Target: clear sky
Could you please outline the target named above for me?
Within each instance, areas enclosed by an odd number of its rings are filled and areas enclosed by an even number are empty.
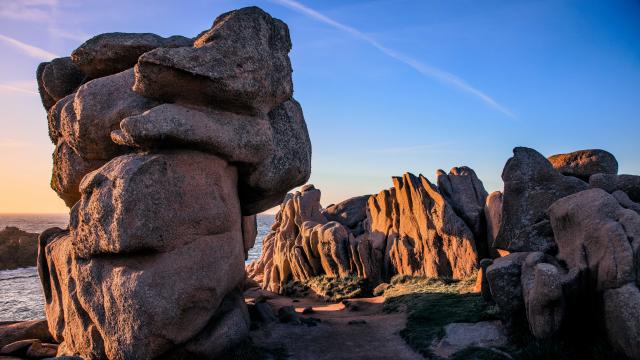
[[[502,189],[500,173],[514,146],[531,146],[546,155],[584,148],[604,148],[616,155],[623,173],[640,174],[640,2],[633,0],[522,1],[428,0],[351,0],[159,1],[1,0],[0,13],[0,212],[66,212],[66,208],[49,187],[52,145],[47,138],[46,115],[37,96],[34,75],[38,63],[54,56],[68,56],[73,49],[95,34],[114,31],[193,36],[210,26],[215,17],[225,11],[249,5],[257,5],[289,25],[293,42],[294,94],[303,106],[313,145],[312,182],[323,191],[323,205],[356,195],[374,193],[391,186],[390,176],[409,171],[433,178],[436,169],[464,165],[474,168],[489,191]]]

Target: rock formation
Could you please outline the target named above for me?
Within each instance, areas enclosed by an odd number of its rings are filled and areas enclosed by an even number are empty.
[[[26,232],[15,227],[6,227],[0,231],[0,270],[7,270],[25,267],[30,267],[35,266],[35,261],[38,247],[37,243],[38,234]]]
[[[494,245],[515,252],[495,260],[486,270],[487,281],[493,299],[496,303],[505,322],[513,327],[526,324],[534,337],[542,339],[560,336],[565,332],[578,333],[593,337],[601,330],[606,333],[610,343],[618,352],[632,359],[640,359],[640,289],[640,217],[638,204],[632,198],[637,195],[637,177],[629,175],[617,175],[617,161],[606,151],[587,150],[550,157],[550,162],[532,149],[516,148],[504,171],[505,189],[500,230]],[[489,225],[497,218],[495,208],[488,200],[486,211]],[[578,178],[589,179],[591,189]]]
[[[209,30],[192,39],[177,36],[165,38],[152,34],[111,33],[96,36],[73,51],[72,56],[40,65],[37,75],[44,106],[48,109],[50,136],[55,145],[52,187],[72,210],[69,229],[48,229],[39,238],[38,268],[46,299],[45,309],[50,332],[59,343],[58,356],[79,355],[86,359],[211,358],[244,339],[249,330],[248,313],[241,295],[246,253],[256,238],[256,214],[282,202],[287,191],[307,181],[310,173],[311,146],[300,104],[292,98],[291,68],[288,56],[291,45],[287,25],[258,8],[252,6],[220,15]]]
[[[444,191],[422,176],[417,177],[408,173],[400,178],[393,178],[394,187],[372,196],[359,196],[323,209],[320,204],[320,191],[311,185],[304,186],[300,192],[290,195],[282,204],[270,234],[264,239],[261,258],[247,267],[249,275],[266,289],[277,292],[290,280],[304,280],[321,275],[333,277],[360,276],[375,284],[388,279],[395,274],[463,279],[476,272],[479,258],[476,248],[476,238],[471,226],[479,232],[486,231],[483,214],[486,191],[470,168],[456,168],[440,182],[448,188]],[[454,202],[460,214],[464,215],[468,223],[455,211]],[[473,205],[465,203],[473,198]],[[481,233],[482,240],[486,239],[486,234]]]
[[[564,175],[578,177],[587,183],[592,174],[617,174],[618,170],[618,162],[612,154],[604,150],[595,149],[585,150],[576,151],[571,153],[554,155],[548,158],[554,168]]]

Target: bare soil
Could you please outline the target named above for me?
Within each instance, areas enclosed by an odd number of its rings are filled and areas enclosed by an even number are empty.
[[[375,360],[379,359],[422,360],[422,356],[412,350],[398,334],[406,325],[406,313],[402,311],[391,313],[383,312],[383,297],[361,298],[352,299],[337,303],[328,303],[313,296],[292,299],[255,288],[245,294],[249,299],[259,296],[268,297],[267,302],[277,315],[278,309],[284,306],[294,306],[301,318],[313,318],[321,320],[316,326],[290,324],[275,322],[251,331],[250,337],[256,345],[267,348],[284,348],[291,359],[302,360],[334,360],[338,359],[351,360]],[[302,314],[303,308],[312,307],[314,311],[310,314]]]

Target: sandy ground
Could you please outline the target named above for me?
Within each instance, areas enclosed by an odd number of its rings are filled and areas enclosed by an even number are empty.
[[[302,360],[334,360],[338,359],[351,360],[375,360],[379,359],[422,360],[422,356],[411,350],[399,335],[399,331],[405,327],[406,314],[402,312],[388,314],[383,312],[383,297],[349,299],[350,307],[340,303],[328,303],[313,297],[292,299],[258,289],[253,289],[245,294],[249,298],[261,295],[268,297],[268,303],[276,313],[281,306],[294,306],[302,318],[310,317],[322,320],[317,326],[297,325],[274,322],[251,332],[251,338],[257,345],[271,348],[282,346],[287,349],[291,359]],[[314,313],[306,315],[300,314],[305,307],[313,307]],[[360,324],[348,324],[353,321],[360,322]]]

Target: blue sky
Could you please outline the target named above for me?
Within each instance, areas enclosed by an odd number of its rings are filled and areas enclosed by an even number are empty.
[[[292,36],[295,97],[302,103],[313,144],[312,182],[323,191],[324,205],[355,195],[376,192],[391,185],[390,177],[407,171],[422,173],[433,180],[435,169],[464,165],[474,168],[489,190],[501,189],[500,173],[514,146],[531,146],[546,155],[584,148],[604,148],[617,155],[622,173],[640,173],[640,1],[435,1],[431,0],[323,1],[301,0],[237,1],[125,1],[3,0],[0,4],[0,118],[3,130],[0,134],[0,212],[46,212],[66,209],[48,187],[52,147],[47,138],[46,116],[34,91],[34,72],[39,61],[52,55],[65,56],[90,36],[109,31],[138,32],[192,36],[209,27],[216,16],[225,11],[254,4],[288,23]]]

